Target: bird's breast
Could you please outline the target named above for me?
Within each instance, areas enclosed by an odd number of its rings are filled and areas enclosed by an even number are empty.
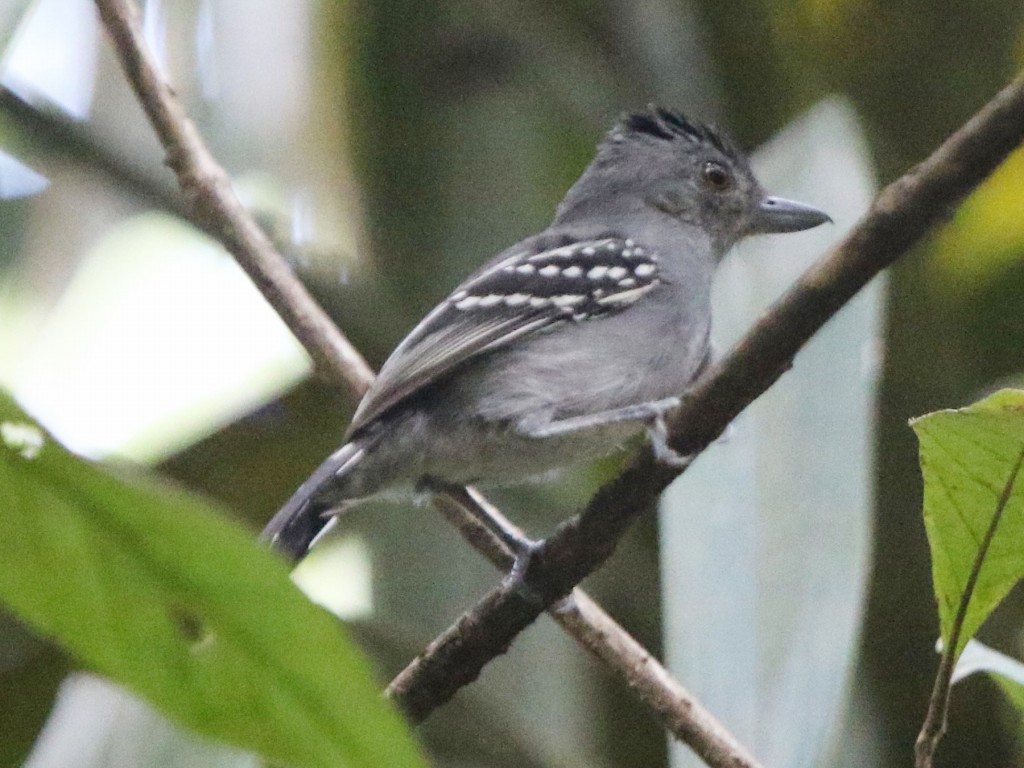
[[[574,417],[679,395],[685,390],[703,361],[708,343],[709,314],[691,306],[679,305],[647,315],[642,309],[634,318],[617,317],[582,322],[571,328],[540,335],[517,348],[504,353],[490,365],[480,365],[481,376],[476,394],[482,416],[499,420],[515,420],[532,413],[545,412],[555,419]]]

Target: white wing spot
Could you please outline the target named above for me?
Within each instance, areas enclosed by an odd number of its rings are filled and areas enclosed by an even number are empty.
[[[618,244],[614,241],[609,241],[607,245],[605,246],[607,250],[613,252],[618,250]]]
[[[468,295],[468,292],[465,290],[460,290],[451,296],[450,301],[452,302],[456,302],[460,301]]]
[[[607,266],[600,265],[594,267],[587,273],[587,277],[591,280],[599,280],[606,274],[608,270]]]
[[[637,285],[636,280],[632,278],[627,278],[620,280],[617,284],[618,286],[624,288],[631,288]]]
[[[545,277],[555,277],[561,272],[560,268],[552,264],[544,267],[539,270],[539,274]]]
[[[543,297],[532,297],[529,301],[529,305],[534,308],[538,308],[543,307],[550,303],[550,299]]]
[[[620,266],[616,266],[609,269],[607,274],[610,279],[615,280],[619,280],[623,278],[627,275],[628,271],[626,268]]]
[[[581,253],[586,256],[593,256],[595,253],[595,247],[589,246],[582,249]]]
[[[645,263],[637,266],[634,270],[634,274],[638,277],[643,278],[652,275],[656,271],[656,267],[650,263]]]
[[[624,241],[626,248],[632,248],[635,244],[634,240],[628,238]]]
[[[554,305],[560,307],[571,307],[580,304],[586,300],[586,295],[568,294],[565,295],[556,296],[551,299]]]
[[[462,311],[473,309],[480,303],[481,297],[477,296],[467,296],[454,304],[455,308]]]
[[[510,307],[520,306],[527,303],[531,298],[530,294],[516,293],[504,297],[504,303]]]
[[[632,258],[633,254],[633,251],[628,249],[624,249],[621,254],[623,258],[628,259]]]
[[[490,294],[480,299],[479,304],[480,308],[490,307],[502,302],[505,300],[505,296],[497,294]]]
[[[532,264],[523,264],[516,267],[516,271],[521,274],[532,274],[536,268]]]
[[[573,265],[566,268],[562,271],[563,276],[567,278],[575,278],[580,277],[583,271],[581,267],[577,265]]]

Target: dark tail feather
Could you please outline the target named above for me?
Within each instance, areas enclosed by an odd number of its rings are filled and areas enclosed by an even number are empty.
[[[343,501],[330,493],[330,487],[363,457],[365,449],[361,441],[357,440],[343,446],[322,463],[266,525],[259,538],[270,544],[272,548],[283,553],[294,563],[303,558],[318,536],[329,526],[333,519],[328,513]]]

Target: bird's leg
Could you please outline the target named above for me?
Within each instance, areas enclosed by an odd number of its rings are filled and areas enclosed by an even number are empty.
[[[520,424],[520,433],[532,439],[548,439],[620,424],[634,424],[647,427],[648,437],[656,460],[674,467],[686,466],[692,459],[680,455],[668,446],[665,414],[680,405],[679,397],[670,397],[662,400],[632,405],[588,415],[547,422],[542,425]],[[420,479],[418,487],[433,492],[444,492],[457,499],[462,507],[498,539],[515,560],[506,579],[527,599],[539,601],[539,597],[527,585],[525,578],[531,559],[544,542],[529,537],[471,487],[452,484],[438,478],[428,476]]]
[[[635,423],[646,426],[649,441],[656,460],[666,465],[679,468],[687,466],[692,459],[679,454],[669,446],[667,438],[666,414],[680,405],[680,400],[677,396],[656,401],[637,404],[591,414],[546,423],[542,426],[524,429],[524,434],[532,438],[542,439],[562,436],[618,424]]]
[[[633,423],[651,425],[659,417],[663,418],[665,413],[678,406],[680,402],[679,398],[673,397],[657,401],[637,404],[581,416],[546,422],[542,425],[536,426],[524,425],[523,432],[529,438],[544,439],[562,436],[578,432],[583,432],[617,424]]]
[[[534,553],[539,549],[543,542],[530,538],[472,486],[464,486],[453,484],[437,478],[428,476],[421,478],[419,485],[426,490],[445,493],[456,499],[461,507],[471,514],[473,518],[496,537],[513,558],[513,564],[506,578],[519,592],[532,601],[540,601],[539,597],[528,588],[525,582],[525,574]]]

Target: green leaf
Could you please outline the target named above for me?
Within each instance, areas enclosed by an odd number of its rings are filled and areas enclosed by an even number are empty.
[[[135,479],[125,480],[71,455],[45,434],[6,397],[0,393],[0,600],[30,625],[64,645],[86,665],[143,696],[169,716],[203,734],[297,767],[421,766],[423,762],[405,724],[380,696],[367,664],[331,616],[308,601],[291,582],[285,564],[253,541],[252,536],[205,502],[181,490]]]
[[[941,636],[948,645],[957,611],[975,561],[1005,489],[1018,471],[1024,444],[1024,391],[1003,390],[968,408],[935,412],[911,421],[920,443],[920,459],[924,485],[924,519],[932,557],[933,581],[939,609]],[[1024,483],[1016,483],[1003,511],[977,579],[954,651],[958,654],[993,609],[1024,574]]]

